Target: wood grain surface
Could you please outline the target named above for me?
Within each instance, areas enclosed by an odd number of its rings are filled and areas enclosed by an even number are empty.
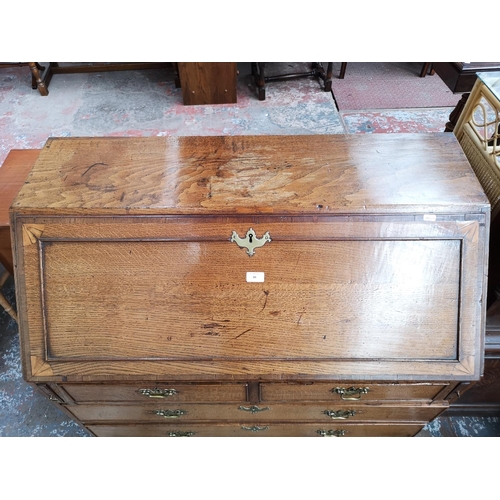
[[[238,424],[202,424],[198,423],[192,424],[166,424],[162,425],[146,424],[140,425],[136,424],[126,425],[91,425],[87,428],[97,436],[106,437],[129,437],[133,436],[146,437],[166,437],[171,433],[191,432],[193,437],[322,437],[317,431],[330,431],[341,430],[345,431],[345,437],[408,437],[416,435],[426,423],[369,424],[365,423],[352,424],[348,423],[338,424],[326,422],[312,424],[302,423],[286,424],[261,422],[258,426],[259,430],[251,430],[256,424],[250,421],[242,421]]]
[[[175,404],[165,402],[156,404],[138,405],[78,405],[67,408],[78,419],[87,424],[112,421],[137,422],[170,423],[189,421],[227,421],[238,422],[243,420],[253,422],[277,422],[317,421],[325,424],[338,423],[342,418],[334,419],[328,413],[342,415],[346,415],[343,419],[353,422],[411,421],[416,422],[428,421],[435,417],[449,406],[445,404],[429,406],[425,405],[413,405],[408,403],[388,405],[368,405],[356,403],[332,404],[313,404],[307,403],[290,405],[282,404],[256,406],[255,413],[251,413],[252,405],[224,404],[191,404],[187,403]],[[156,412],[169,409],[173,412],[166,417]],[[176,415],[175,410],[181,410]]]
[[[70,214],[180,214],[235,213],[258,214],[266,213],[289,214],[375,213],[382,211],[396,213],[429,211],[443,213],[474,205],[476,210],[487,210],[487,199],[453,134],[383,134],[343,136],[336,135],[290,136],[101,138],[59,138],[49,139],[14,204],[16,212],[39,214],[63,213]]]
[[[195,432],[195,436],[319,436],[324,431],[345,430],[345,436],[412,436],[449,405],[447,398],[481,376],[484,346],[486,266],[490,217],[488,200],[452,133],[350,136],[285,136],[51,139],[47,143],[11,208],[23,374],[26,380],[42,386],[45,394],[99,436],[164,436]],[[193,421],[157,423],[155,409],[183,409]],[[358,410],[357,420],[337,425],[324,410]],[[239,406],[256,404],[274,409],[241,416]],[[269,238],[249,256],[249,235]],[[142,390],[169,389],[161,401],[144,395]],[[340,394],[354,390],[355,400],[343,400]],[[261,272],[261,282],[247,279]]]
[[[0,262],[10,274],[14,274],[12,247],[10,231],[10,225],[9,210],[12,203],[39,155],[40,150],[11,150],[7,156],[0,170]]]
[[[177,64],[184,105],[220,104],[233,103],[237,103],[237,63],[225,62],[178,62]]]
[[[461,245],[459,240],[422,241],[276,242],[259,250],[252,260],[235,246],[227,243],[151,242],[56,242],[44,245],[44,301],[46,312],[47,359],[56,361],[120,359],[207,360],[218,359],[389,359],[416,360],[429,359],[456,360],[459,334],[457,311],[459,298]],[[246,272],[265,272],[265,283],[247,283]],[[436,304],[440,305],[440,315],[435,314]]]

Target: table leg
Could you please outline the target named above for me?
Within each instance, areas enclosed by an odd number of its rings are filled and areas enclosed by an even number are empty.
[[[449,116],[449,120],[446,125],[444,132],[453,132],[462,111],[466,103],[470,93],[464,93],[456,106]]]
[[[9,315],[17,322],[17,316],[16,312],[6,299],[2,293],[0,292],[0,306],[2,306]],[[0,291],[1,289],[2,287],[5,283],[9,276],[9,272],[4,272],[4,274],[0,277]]]
[[[265,78],[264,74],[265,70],[265,63],[252,63],[252,72],[258,92],[258,100],[265,100]]]

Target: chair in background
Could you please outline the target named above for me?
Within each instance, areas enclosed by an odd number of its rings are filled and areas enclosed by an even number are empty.
[[[37,89],[38,83],[36,75],[40,76],[40,72],[42,72],[46,69],[38,63],[18,62],[12,63],[4,62],[0,62],[0,68],[20,67],[24,66],[28,66],[31,64],[35,66],[30,67],[32,80],[32,89]]]
[[[265,100],[265,84],[270,81],[281,80],[303,77],[316,77],[322,79],[324,83],[324,90],[327,92],[331,91],[333,63],[327,63],[327,70],[323,68],[322,63],[312,63],[311,71],[301,72],[296,72],[270,76],[266,76],[266,63],[258,62],[251,63],[252,73],[258,93],[259,100]]]

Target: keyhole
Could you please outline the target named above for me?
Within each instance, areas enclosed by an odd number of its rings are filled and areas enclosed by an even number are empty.
[[[253,235],[251,234],[248,235],[249,239],[249,242],[252,243],[252,241]]]

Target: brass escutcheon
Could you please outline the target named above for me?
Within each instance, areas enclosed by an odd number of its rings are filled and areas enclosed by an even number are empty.
[[[359,400],[363,394],[367,394],[370,390],[368,387],[362,388],[351,387],[347,389],[338,387],[335,388],[331,391],[340,395],[342,400]]]
[[[238,408],[239,410],[251,412],[253,414],[264,411],[266,411],[270,410],[270,407],[265,407],[261,408],[255,405],[254,405],[250,407],[240,406]]]
[[[154,410],[153,413],[159,416],[166,418],[178,418],[183,415],[187,414],[186,410],[179,409],[175,410],[166,409],[168,410]]]
[[[156,388],[152,389],[140,389],[138,392],[143,395],[152,398],[164,398],[178,394],[178,391],[174,389],[163,389]]]
[[[169,437],[189,437],[194,435],[196,433],[192,431],[171,431],[167,433],[168,438]]]
[[[258,239],[255,232],[251,227],[247,232],[244,238],[239,237],[236,231],[232,231],[232,234],[230,238],[230,242],[234,242],[241,248],[247,248],[247,253],[250,257],[254,255],[255,249],[263,246],[267,242],[272,242],[269,232],[265,233],[262,238]]]
[[[262,427],[256,426],[249,427],[243,426],[241,426],[241,429],[253,432],[259,432],[264,431],[269,429],[269,427],[267,426]]]
[[[325,437],[341,437],[345,435],[347,431],[340,429],[338,430],[317,430],[317,432],[320,436]]]
[[[340,410],[336,411],[330,410],[326,410],[322,412],[333,419],[338,419],[343,420],[355,415],[357,411],[351,410]]]

